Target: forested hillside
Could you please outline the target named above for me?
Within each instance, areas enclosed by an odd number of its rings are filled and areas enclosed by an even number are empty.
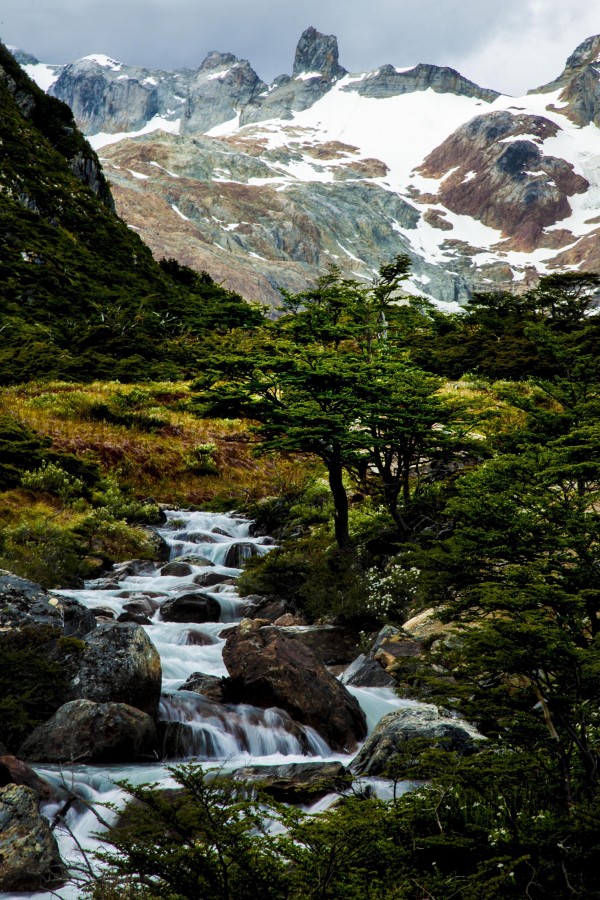
[[[0,310],[0,383],[7,384],[44,377],[86,380],[103,376],[132,381],[158,377],[181,378],[198,354],[198,340],[208,332],[227,330],[239,315],[240,321],[261,319],[242,299],[213,283],[209,276],[182,271],[176,264],[160,266],[136,234],[115,215],[110,192],[95,154],[77,129],[67,105],[44,94],[22,71],[10,53],[0,46],[0,136],[3,151],[0,163],[0,212],[2,304]]]

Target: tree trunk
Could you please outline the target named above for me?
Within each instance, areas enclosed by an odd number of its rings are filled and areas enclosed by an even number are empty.
[[[351,549],[352,545],[349,533],[348,516],[348,499],[343,483],[343,469],[338,451],[334,451],[333,455],[326,461],[329,479],[329,484],[334,503],[334,527],[336,540],[340,550],[346,551]]]

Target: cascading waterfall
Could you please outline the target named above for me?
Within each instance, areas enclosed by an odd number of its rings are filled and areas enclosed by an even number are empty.
[[[313,729],[294,722],[284,710],[215,703],[198,693],[177,690],[194,672],[220,677],[228,674],[221,655],[225,639],[219,636],[228,623],[236,623],[243,617],[244,603],[237,594],[235,581],[246,558],[267,553],[274,545],[270,538],[252,538],[250,521],[233,515],[170,510],[166,525],[157,531],[170,546],[170,560],[185,560],[189,567],[186,575],[161,575],[162,563],[139,574],[126,575],[113,584],[110,578],[87,583],[84,590],[62,591],[94,610],[111,611],[116,619],[133,600],[147,600],[155,612],[145,630],[160,654],[163,673],[163,692],[159,709],[159,717],[172,761],[191,759],[228,770],[257,763],[268,765],[313,760],[350,762],[351,757],[333,754],[323,739]],[[82,867],[82,846],[89,854],[103,846],[94,833],[104,830],[93,809],[101,810],[101,819],[110,826],[117,814],[104,806],[108,803],[119,805],[124,795],[115,782],[125,779],[134,784],[157,781],[167,787],[174,783],[165,763],[150,764],[71,766],[35,766],[40,775],[55,784],[65,785],[84,800],[72,806],[55,832],[63,859],[76,875]],[[199,590],[220,604],[220,622],[197,623],[162,621],[160,608],[167,602]],[[383,714],[411,702],[399,700],[390,689],[350,688],[365,711],[370,731]],[[81,894],[74,882],[60,889],[61,900],[75,900]],[[52,820],[59,811],[60,805],[49,803],[43,811]],[[45,893],[18,894],[36,900],[57,895]],[[315,809],[326,808],[321,800]],[[0,894],[0,898],[8,900],[9,894]]]

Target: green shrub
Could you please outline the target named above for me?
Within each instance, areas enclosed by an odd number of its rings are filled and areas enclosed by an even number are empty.
[[[198,475],[215,475],[219,474],[219,470],[218,465],[215,459],[216,445],[212,443],[205,443],[196,445],[187,456],[184,461],[185,467],[188,471]]]
[[[81,496],[84,490],[84,484],[83,480],[67,473],[61,466],[55,463],[44,461],[39,469],[33,471],[25,472],[21,480],[21,484],[24,488],[37,492],[44,492],[56,495],[64,504],[68,503]]]

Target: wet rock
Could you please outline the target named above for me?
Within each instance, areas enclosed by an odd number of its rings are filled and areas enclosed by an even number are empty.
[[[161,562],[167,562],[170,558],[171,552],[171,548],[165,539],[152,528],[147,526],[144,530],[152,547],[152,558]],[[153,571],[155,567],[154,565],[152,571]]]
[[[209,634],[198,629],[190,629],[183,634],[184,639],[183,643],[186,645],[203,646],[210,646],[216,644],[217,640]]]
[[[289,613],[294,614],[294,610],[287,600],[278,597],[259,595],[248,595],[242,599],[245,605],[244,610],[244,614],[246,618],[253,619],[259,618],[274,623],[276,620]]]
[[[94,614],[74,598],[52,595],[38,584],[22,578],[0,569],[0,629],[5,631],[34,626],[52,626],[60,629],[65,636],[81,637],[93,630],[96,626]]]
[[[231,544],[225,556],[223,566],[231,568],[241,568],[246,560],[257,555],[258,551],[255,545],[251,542],[244,541]]]
[[[33,790],[38,800],[48,801],[55,795],[55,790],[50,784],[35,773],[33,769],[22,760],[10,754],[0,756],[0,788],[3,788],[9,784],[21,785],[25,785]]]
[[[151,620],[145,615],[137,613],[127,612],[122,612],[117,618],[117,622],[121,623],[125,623],[129,622],[144,626],[148,626],[153,624]]]
[[[110,620],[114,620],[116,618],[116,614],[114,610],[110,607],[95,607],[92,611],[96,619]]]
[[[343,684],[359,687],[379,687],[394,686],[396,683],[394,678],[387,672],[382,667],[378,662],[370,657],[361,654],[346,668],[342,674],[340,679]]]
[[[212,533],[220,535],[228,538],[232,538],[234,537],[230,533],[218,526],[215,527],[211,529]]]
[[[65,882],[67,874],[61,860],[57,844],[46,820],[38,811],[38,803],[35,791],[24,785],[10,784],[0,790],[0,892],[49,891]]]
[[[119,582],[113,577],[107,577],[94,580],[86,585],[86,590],[93,590],[97,591],[102,590],[118,590],[119,586]]]
[[[218,542],[216,538],[209,532],[197,531],[184,531],[174,534],[174,540],[186,543],[205,544],[214,544]]]
[[[156,715],[160,694],[162,673],[159,654],[141,626],[135,623],[103,623],[85,639],[85,648],[71,686],[75,698],[95,701],[99,703],[126,703],[152,716]]]
[[[202,567],[211,567],[215,565],[211,560],[203,556],[197,555],[189,555],[178,556],[173,562],[178,562],[187,563],[193,566]]]
[[[350,752],[366,734],[365,717],[357,702],[311,651],[299,641],[291,639],[276,628],[261,628],[257,622],[245,619],[238,628],[227,635],[224,651],[224,661],[232,680],[232,692],[238,701],[251,703],[264,708],[277,707],[284,709],[296,721],[312,727],[328,742],[332,749]]]
[[[292,640],[298,641],[310,649],[320,661],[326,665],[333,665],[349,663],[354,659],[356,652],[356,633],[342,627],[329,625],[321,626],[293,626],[281,626],[282,633]]]
[[[274,625],[279,627],[292,626],[304,626],[308,624],[302,616],[289,613],[285,613],[273,622]]]
[[[163,566],[160,571],[160,576],[168,576],[185,577],[193,574],[193,569],[191,565],[186,562],[178,561],[172,561]]]
[[[201,624],[207,622],[218,622],[220,617],[221,607],[217,600],[211,596],[200,591],[180,595],[163,603],[160,609],[161,620],[169,622],[191,622]]]
[[[96,628],[96,619],[93,612],[74,598],[59,596],[56,608],[58,609],[62,617],[64,635],[68,637],[82,637]]]
[[[133,614],[146,616],[150,618],[158,608],[159,604],[155,602],[149,597],[144,596],[134,600],[131,600],[123,605],[124,610]]]
[[[226,679],[201,673],[193,673],[178,690],[181,691],[188,691],[200,694],[217,703],[222,703],[226,702]]]
[[[377,776],[383,775],[403,743],[414,738],[425,738],[441,749],[454,750],[463,753],[473,752],[483,738],[476,729],[464,720],[455,718],[433,706],[415,706],[397,709],[383,717],[363,746],[350,767],[354,774]]]
[[[142,575],[150,575],[154,573],[156,569],[156,565],[153,561],[144,559],[134,559],[118,563],[113,565],[110,575],[111,579],[121,580],[127,577]]]
[[[255,765],[233,770],[231,777],[240,781],[260,782],[262,789],[276,800],[282,802],[296,804],[312,803],[332,792],[343,790],[349,786],[351,779],[349,772],[340,762],[312,763],[296,763],[272,766]]]
[[[215,572],[204,572],[197,575],[192,579],[195,584],[204,587],[212,587],[221,584],[233,584],[236,582],[231,577]]]
[[[98,703],[88,700],[76,700],[63,705],[51,719],[36,728],[20,748],[19,755],[32,762],[65,763],[95,762],[103,763],[130,762],[144,758],[154,758],[156,751],[156,731],[153,719],[145,713],[124,703]]]

